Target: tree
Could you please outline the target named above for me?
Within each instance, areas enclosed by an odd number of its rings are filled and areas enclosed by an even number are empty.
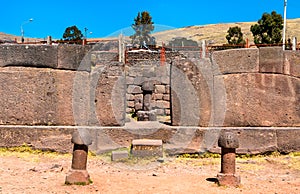
[[[189,39],[188,39],[184,37],[178,37],[173,39],[169,42],[168,47],[175,47],[176,50],[199,50],[198,47],[198,43],[196,41]],[[191,47],[195,47],[193,48],[191,48]],[[184,48],[185,46],[186,48]],[[190,48],[189,48],[187,47],[190,47]],[[179,48],[176,48],[177,47]],[[180,48],[181,47],[183,48]]]
[[[149,12],[145,11],[144,10],[141,14],[140,11],[135,19],[134,17],[134,24],[132,24],[132,27],[135,32],[136,33],[129,37],[132,39],[132,43],[135,44],[139,44],[141,48],[142,46],[142,45],[146,44],[147,45],[151,45],[155,44],[155,40],[154,38],[150,36],[150,34],[154,29],[154,22],[152,22],[152,17],[151,17]]]
[[[83,35],[79,29],[75,26],[71,26],[71,27],[66,28],[64,33],[63,36],[63,40],[68,41],[77,41],[82,40],[83,36]]]
[[[254,36],[254,40],[255,44],[274,44],[279,43],[283,40],[282,39],[283,19],[281,15],[276,13],[276,11],[274,11],[270,14],[266,13],[263,14],[261,19],[259,19],[257,24],[251,26],[250,30]]]
[[[226,37],[226,38],[228,42],[228,44],[234,45],[241,44],[245,44],[245,40],[243,38],[243,33],[241,32],[241,28],[237,26],[235,27],[230,27],[227,32],[228,33]]]

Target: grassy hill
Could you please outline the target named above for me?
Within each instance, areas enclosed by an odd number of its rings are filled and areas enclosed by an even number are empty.
[[[21,41],[21,37],[19,36],[12,35],[3,33],[4,32],[0,32],[0,40],[8,42],[17,40],[17,42],[20,42]],[[29,38],[25,37],[25,41],[28,42],[28,41],[31,42],[36,42],[41,41],[44,39],[38,38]]]
[[[160,32],[153,34],[156,38],[158,44],[161,44],[161,42],[167,43],[174,38],[179,37],[183,37],[194,40],[200,43],[202,40],[206,40],[213,44],[222,44],[227,43],[226,36],[227,32],[230,27],[239,26],[244,34],[244,38],[248,38],[250,42],[253,42],[253,38],[250,30],[250,26],[258,22],[239,22],[237,23],[229,23],[215,24],[200,26],[192,26],[181,28]],[[296,19],[292,19],[287,21],[287,37],[290,38],[296,36],[300,41],[300,18]]]

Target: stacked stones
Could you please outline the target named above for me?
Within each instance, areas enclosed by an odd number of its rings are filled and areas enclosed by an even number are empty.
[[[159,61],[152,60],[148,60],[132,63],[134,64],[126,64],[125,70],[126,74],[126,78],[127,90],[126,98],[127,102],[126,113],[132,113],[136,114],[140,111],[146,111],[155,110],[157,115],[170,115],[170,76],[169,78],[170,70],[170,65],[161,66]]]
[[[154,90],[154,85],[152,81],[147,81],[142,84],[143,95],[143,108],[142,112],[140,109],[137,113],[138,121],[155,121],[157,120],[156,115],[156,111],[154,110],[152,110],[152,94]]]

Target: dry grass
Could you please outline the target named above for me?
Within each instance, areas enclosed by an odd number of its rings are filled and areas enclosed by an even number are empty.
[[[185,37],[196,41],[200,43],[202,40],[206,40],[213,44],[223,44],[227,43],[226,36],[227,32],[230,27],[239,26],[244,34],[244,38],[248,38],[250,42],[253,42],[253,38],[250,29],[251,25],[255,24],[257,22],[239,22],[237,23],[233,23],[215,24],[200,26],[193,26],[181,28],[176,29],[167,31],[160,32],[153,34],[156,38],[158,44],[161,44],[161,42],[167,43],[174,38],[179,37]],[[287,21],[287,37],[291,38],[295,36],[296,37],[300,37],[300,18],[298,19],[291,19]]]

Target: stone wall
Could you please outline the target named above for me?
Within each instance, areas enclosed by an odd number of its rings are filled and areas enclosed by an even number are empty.
[[[116,55],[115,51],[110,51],[114,48],[114,44],[101,44],[94,47],[90,46],[72,45],[1,45],[0,50],[0,79],[1,83],[0,90],[1,95],[0,106],[0,124],[9,125],[50,125],[61,126],[84,125],[107,126],[124,125],[125,117],[125,104],[123,99],[125,99],[125,88],[119,83],[124,83],[124,81],[116,81],[124,76],[124,65],[116,62],[112,55]],[[96,49],[101,49],[105,47],[104,52],[99,53]],[[98,59],[93,61],[93,57]],[[107,62],[104,66],[102,62]],[[117,104],[116,108],[111,108]]]
[[[214,126],[300,126],[300,111],[299,107],[300,101],[300,93],[299,60],[297,51],[283,51],[280,47],[274,48],[246,49],[229,51],[215,52],[213,56],[213,66],[219,69],[218,73],[214,73],[214,91],[218,92],[223,89],[223,94],[215,95],[215,104],[214,109],[215,115]],[[223,118],[217,117],[220,115],[219,112],[224,113]],[[291,61],[296,62],[291,65]],[[237,60],[228,60],[233,58]]]
[[[70,137],[72,132],[82,126],[88,129],[93,139],[92,150],[98,153],[124,146],[129,146],[133,138],[151,138],[162,139],[169,153],[180,153],[205,151],[218,152],[216,141],[221,130],[231,130],[238,134],[241,142],[238,153],[258,153],[278,150],[282,152],[299,151],[300,103],[300,51],[283,51],[278,48],[243,49],[214,52],[210,58],[200,59],[196,53],[184,55],[177,53],[167,53],[165,64],[161,65],[159,53],[128,53],[128,64],[117,63],[118,54],[114,51],[116,46],[103,44],[100,49],[75,45],[54,45],[50,46],[26,45],[1,45],[0,50],[0,125],[1,146],[17,146],[26,143],[36,148],[63,151],[71,151]],[[141,107],[143,81],[153,81],[152,106],[162,114],[171,116],[173,126],[162,125],[147,129],[142,126],[130,126],[125,123],[125,113],[132,112]]]
[[[240,127],[247,126],[300,126],[300,111],[299,107],[300,101],[299,56],[299,52],[295,51],[284,51],[280,48],[273,48],[247,49],[230,50],[214,52],[210,59],[197,59],[193,58],[177,60],[173,61],[171,73],[172,109],[172,125],[198,126]]]
[[[156,110],[157,115],[163,115],[170,116],[170,64],[166,63],[162,65],[159,60],[160,53],[149,53],[145,54],[137,53],[130,53],[130,62],[126,64],[125,72],[127,89],[126,98],[127,105],[126,112],[127,114],[131,113],[136,114],[140,110],[144,110],[143,104],[145,95],[145,91],[143,91],[143,83],[151,81],[150,82],[154,85],[152,93],[150,107],[151,105],[152,110]]]

